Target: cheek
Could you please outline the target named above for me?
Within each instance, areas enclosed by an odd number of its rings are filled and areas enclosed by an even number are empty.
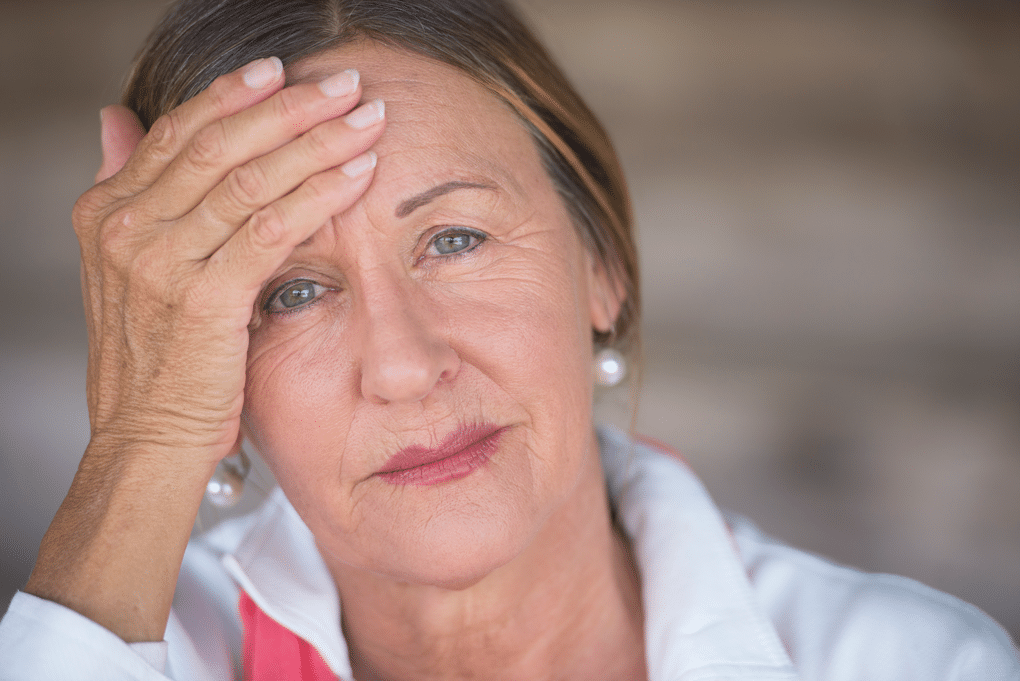
[[[473,349],[477,355],[477,362],[501,377],[500,384],[519,392],[549,395],[553,392],[573,392],[585,382],[579,379],[586,354],[591,354],[586,345],[588,333],[572,303],[570,282],[562,281],[559,286],[552,282],[516,286],[512,283],[502,285],[494,299],[499,302],[481,308],[471,317],[478,331],[475,337],[481,341]]]
[[[348,350],[342,343],[342,329],[328,318],[325,311],[316,311],[317,318],[306,323],[287,320],[273,328],[262,329],[252,341],[247,370],[245,396],[245,422],[249,436],[289,496],[301,494],[303,488],[327,478],[335,478],[342,461],[336,455],[338,443],[345,439],[351,421],[342,414],[354,410],[349,377],[351,363]]]
[[[463,361],[477,368],[501,391],[527,411],[534,436],[533,449],[542,460],[561,456],[563,451],[577,451],[578,439],[586,437],[590,422],[592,392],[591,379],[591,334],[585,282],[574,259],[541,256],[537,266],[535,253],[531,253],[525,268],[503,267],[498,278],[471,287],[476,290],[451,323],[460,326],[458,350]],[[574,253],[565,248],[558,252]]]

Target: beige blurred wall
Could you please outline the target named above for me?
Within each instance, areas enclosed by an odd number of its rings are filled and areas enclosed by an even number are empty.
[[[585,2],[532,0],[529,15],[613,134],[632,184],[644,265],[647,368],[637,430],[669,442],[685,453],[720,502],[792,543],[868,569],[908,574],[974,602],[1020,634],[1020,178],[1020,17],[1016,3],[907,1]],[[27,576],[40,538],[69,483],[89,433],[83,395],[85,351],[70,208],[98,166],[98,108],[114,99],[136,46],[164,8],[163,0],[0,1],[0,264],[0,513],[0,608]],[[605,419],[628,423],[626,394],[609,393],[598,408]]]

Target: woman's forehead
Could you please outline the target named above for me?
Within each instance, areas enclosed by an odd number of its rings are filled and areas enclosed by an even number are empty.
[[[481,114],[486,109],[495,114],[510,111],[491,92],[456,68],[421,55],[368,40],[363,40],[316,54],[286,68],[288,85],[317,81],[347,69],[355,69],[360,73],[364,100],[379,98],[391,102],[415,104],[424,109],[443,106],[463,109],[465,113]]]
[[[537,199],[555,193],[532,137],[512,108],[488,89],[454,67],[373,41],[364,40],[317,54],[288,68],[288,84],[315,82],[350,67],[360,72],[364,100],[383,99],[386,109],[386,130],[373,148],[380,158],[376,179],[366,196],[371,201],[381,188],[389,204],[449,182],[469,182],[490,185],[517,207],[525,209]]]
[[[539,172],[545,181],[546,176],[532,137],[513,110],[492,92],[457,69],[423,56],[367,39],[314,55],[288,68],[288,84],[315,82],[345,69],[355,68],[360,73],[364,101],[382,98],[386,107],[386,131],[374,148],[383,162],[389,157],[400,157],[417,166],[416,172],[444,174],[446,166],[458,168],[473,177],[488,177],[512,193],[528,191],[527,176]],[[433,181],[468,178],[446,178],[436,176]]]

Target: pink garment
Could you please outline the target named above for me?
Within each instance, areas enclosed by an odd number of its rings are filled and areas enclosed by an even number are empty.
[[[243,650],[244,681],[338,681],[336,677],[315,648],[264,613],[254,601],[242,590],[240,594],[239,608],[244,631]]]

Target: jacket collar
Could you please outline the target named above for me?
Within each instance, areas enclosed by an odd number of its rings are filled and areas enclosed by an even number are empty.
[[[335,584],[318,550],[313,536],[278,486],[257,512],[254,522],[233,553],[224,555],[221,561],[228,573],[264,613],[312,645],[339,679],[353,679],[347,645],[341,630],[339,600]]]
[[[641,575],[645,622],[646,657],[651,681],[693,681],[697,679],[797,679],[797,675],[773,625],[755,601],[749,579],[726,524],[702,484],[677,454],[651,442],[632,442],[620,430],[604,428],[598,434],[610,495],[624,531],[628,534]]]
[[[647,661],[650,681],[695,681],[724,678],[743,679],[795,680],[797,676],[774,628],[755,601],[750,583],[724,520],[698,479],[675,454],[645,443],[632,442],[620,430],[603,428],[598,435],[610,496],[624,530],[630,537],[642,580]],[[234,552],[221,558],[226,571],[266,614],[314,646],[339,679],[352,679],[347,645],[341,630],[338,593],[310,532],[279,488],[273,491]]]

